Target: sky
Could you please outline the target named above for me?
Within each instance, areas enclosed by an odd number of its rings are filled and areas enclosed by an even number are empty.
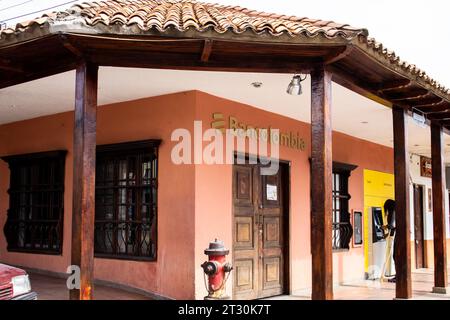
[[[450,9],[450,1],[436,0],[339,0],[212,0],[208,2],[233,5],[269,12],[285,14],[346,23],[356,27],[363,27],[368,29],[370,35],[398,54],[404,60],[416,65],[446,87],[450,88],[450,20],[448,16]],[[57,0],[0,0],[0,21],[5,21],[9,25],[42,15],[46,11],[52,11],[69,7],[74,3],[83,1]]]

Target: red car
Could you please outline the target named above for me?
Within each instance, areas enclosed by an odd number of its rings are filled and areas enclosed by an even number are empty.
[[[37,300],[37,294],[31,291],[31,287],[28,274],[24,270],[14,267],[3,264],[0,264],[0,300]]]

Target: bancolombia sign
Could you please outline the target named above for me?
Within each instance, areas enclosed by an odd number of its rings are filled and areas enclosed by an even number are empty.
[[[306,147],[305,139],[301,138],[298,132],[282,132],[278,130],[273,130],[270,126],[267,128],[257,127],[239,121],[235,116],[228,116],[228,121],[226,124],[223,113],[213,113],[212,116],[211,128],[220,130],[224,133],[226,129],[230,129],[233,135],[246,137],[253,139],[260,137],[264,142],[268,141],[268,137],[270,137],[269,142],[278,145],[304,151]]]

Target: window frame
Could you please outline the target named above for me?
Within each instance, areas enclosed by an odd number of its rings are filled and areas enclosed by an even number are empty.
[[[351,196],[349,192],[349,181],[351,174],[351,172],[357,168],[357,166],[349,164],[337,162],[333,162],[332,179],[332,200],[333,204],[332,211],[332,220],[333,232],[332,236],[333,242],[332,244],[333,252],[349,251],[351,246],[350,243],[353,236],[353,230],[352,221],[349,203]],[[343,247],[342,245],[343,241],[341,239],[340,242],[339,247],[334,247],[335,224],[349,224],[347,231],[352,233],[352,234],[349,240],[348,247]],[[337,191],[335,191],[335,182],[336,176],[339,176],[339,195],[336,195]],[[339,221],[335,221],[336,211],[339,210]],[[336,201],[340,202],[339,203],[339,209],[335,209]]]
[[[49,255],[62,255],[64,242],[64,227],[65,201],[64,197],[65,191],[65,165],[67,150],[55,150],[51,151],[15,155],[1,157],[1,159],[8,163],[10,176],[8,189],[9,201],[9,206],[7,212],[7,217],[4,228],[4,232],[7,244],[7,252],[27,253]],[[55,166],[59,171],[61,182],[50,184],[58,187],[48,188],[53,192],[60,192],[58,212],[59,210],[59,215],[58,219],[27,219],[29,223],[33,220],[57,220],[57,231],[59,235],[58,250],[51,250],[20,247],[16,244],[11,243],[11,236],[9,236],[7,230],[11,224],[20,220],[25,220],[16,217],[12,218],[12,213],[15,209],[16,204],[11,193],[22,193],[25,191],[14,190],[13,181],[13,177],[17,175],[13,170],[19,170],[24,167],[38,164],[44,160],[50,159],[56,162]],[[24,192],[30,193],[45,192],[50,190],[43,190],[38,188],[40,184],[27,186],[31,189]],[[23,206],[21,203],[19,206]]]
[[[154,189],[155,187],[154,213],[155,211],[154,225],[152,225],[154,237],[153,241],[155,245],[155,252],[152,257],[144,256],[136,256],[129,254],[108,253],[96,252],[95,245],[96,243],[94,242],[94,258],[119,260],[136,261],[157,261],[158,251],[158,234],[157,230],[158,222],[158,193],[159,161],[159,146],[162,140],[154,139],[146,140],[99,145],[98,144],[96,151],[96,173],[98,168],[98,159],[104,156],[114,158],[119,158],[127,154],[137,153],[142,153],[142,150],[149,149],[149,153],[153,153],[155,155],[156,163],[156,175]],[[117,204],[115,200],[113,200],[113,209],[115,213],[117,210]],[[96,213],[94,223],[97,223],[97,215]],[[116,187],[115,177],[113,187]],[[97,193],[97,178],[95,189]],[[96,242],[95,233],[94,235],[94,240]],[[153,188],[150,184],[148,188]],[[114,242],[118,242],[115,238]],[[139,205],[135,204],[136,208]],[[140,204],[142,207],[142,202]]]

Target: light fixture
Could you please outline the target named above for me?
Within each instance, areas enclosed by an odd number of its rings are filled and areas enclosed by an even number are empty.
[[[366,121],[362,121],[361,124],[368,124],[370,122]]]
[[[306,78],[306,74],[303,79],[301,76],[302,75],[294,75],[288,87],[286,92],[291,95],[301,95],[302,93],[302,89],[301,82],[305,80]]]

